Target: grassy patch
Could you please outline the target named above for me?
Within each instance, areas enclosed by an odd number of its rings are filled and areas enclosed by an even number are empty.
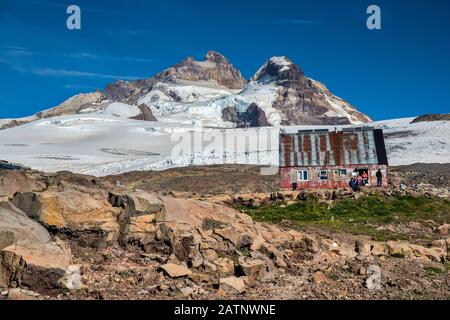
[[[263,206],[240,209],[258,221],[277,223],[285,221],[298,226],[316,226],[338,231],[346,231],[352,233],[369,235],[379,241],[406,239],[406,235],[396,234],[386,230],[377,230],[376,226],[399,222],[415,221],[431,219],[438,221],[448,221],[450,216],[450,201],[445,199],[405,196],[385,198],[379,195],[361,197],[357,199],[345,199],[335,201],[330,209],[327,203],[322,203],[313,198],[305,201],[299,201],[293,204],[281,206],[280,204],[269,206]]]
[[[392,253],[389,255],[394,258],[403,258],[405,257],[404,253],[396,252]]]
[[[446,271],[450,271],[450,262],[446,261],[448,262],[445,262],[445,267]]]
[[[428,275],[441,274],[446,272],[447,271],[441,268],[435,267],[427,267],[426,266],[425,271],[427,274]]]

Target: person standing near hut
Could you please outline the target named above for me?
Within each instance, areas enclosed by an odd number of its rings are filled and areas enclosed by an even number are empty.
[[[377,187],[382,187],[382,173],[380,169],[378,169],[377,173],[376,171],[377,183]]]
[[[363,180],[363,184],[364,186],[369,184],[368,175],[368,173],[367,172],[363,172],[361,177],[362,177]]]
[[[292,191],[296,191],[298,187],[298,174],[296,170],[295,169],[291,169],[290,174],[290,178],[292,186]]]

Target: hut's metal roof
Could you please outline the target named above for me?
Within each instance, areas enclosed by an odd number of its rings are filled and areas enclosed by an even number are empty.
[[[334,166],[357,165],[365,164],[367,165],[388,164],[382,130],[370,128],[368,128],[354,130],[332,131],[300,131],[296,133],[280,133],[280,167],[298,167],[321,166]]]

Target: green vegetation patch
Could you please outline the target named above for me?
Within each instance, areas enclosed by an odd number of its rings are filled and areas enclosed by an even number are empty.
[[[408,196],[384,197],[380,195],[363,196],[358,199],[344,199],[334,201],[331,207],[326,203],[321,202],[313,198],[288,205],[279,204],[240,208],[244,212],[258,221],[275,223],[286,222],[300,226],[312,225],[338,231],[345,231],[357,234],[369,235],[380,241],[400,239],[408,239],[401,235],[394,235],[389,231],[375,229],[384,224],[432,219],[438,222],[450,221],[450,201],[446,199]]]

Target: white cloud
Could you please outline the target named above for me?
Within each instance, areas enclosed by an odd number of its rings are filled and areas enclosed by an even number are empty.
[[[4,45],[0,45],[0,48],[6,49],[8,50],[3,50],[3,53],[9,56],[17,57],[32,56],[34,55],[39,56],[53,57],[54,56],[67,58],[74,59],[91,59],[108,60],[125,61],[145,63],[152,62],[155,60],[145,58],[130,56],[114,56],[97,54],[93,53],[83,52],[70,53],[58,52],[46,52],[36,51],[30,50],[26,48],[18,46]]]
[[[75,70],[58,69],[50,68],[45,68],[30,66],[32,67],[27,67],[16,65],[11,68],[19,72],[25,73],[32,74],[45,77],[83,77],[97,78],[112,79],[116,80],[120,79],[127,80],[135,80],[140,78],[138,77],[128,76],[99,73],[87,72]]]
[[[67,89],[71,89],[88,90],[94,90],[97,88],[94,86],[79,84],[65,84],[64,83],[63,88]]]

